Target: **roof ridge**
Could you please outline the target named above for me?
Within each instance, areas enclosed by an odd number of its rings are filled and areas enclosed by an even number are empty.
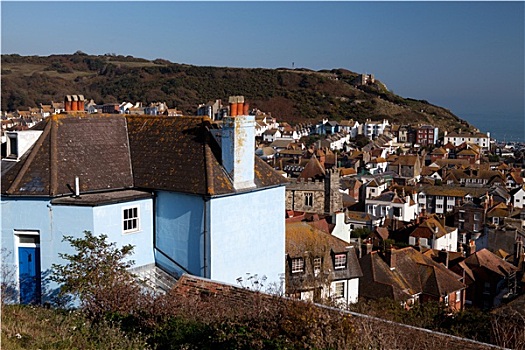
[[[7,189],[6,194],[10,194],[16,189],[36,156],[38,152],[42,146],[45,138],[46,138],[50,131],[50,127],[48,122],[42,134],[35,143],[34,148],[29,154],[23,165],[11,184],[11,186]]]
[[[57,147],[58,120],[54,118],[50,122],[50,152],[49,158],[50,156],[50,181],[49,193],[52,197],[56,194],[58,185],[58,169],[57,171],[58,166]]]
[[[130,174],[132,183],[132,186],[135,187],[135,179],[133,169],[133,165],[131,151],[131,147],[129,137],[129,133],[128,124],[129,120],[128,117],[130,116],[126,116],[124,119],[125,122],[124,125],[126,137],[126,144],[128,151],[128,157],[130,170]]]
[[[203,145],[204,159],[205,169],[206,167],[205,176],[205,183],[206,193],[209,195],[213,195],[215,192],[213,181],[214,175],[213,170],[213,166],[209,163],[211,163],[211,161],[210,157],[213,157],[213,153],[212,153],[207,141],[208,136],[206,136],[206,140]]]

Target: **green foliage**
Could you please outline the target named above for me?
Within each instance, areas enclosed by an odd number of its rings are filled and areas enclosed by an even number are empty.
[[[115,312],[132,313],[140,297],[140,289],[127,269],[131,267],[133,262],[127,258],[132,254],[133,246],[128,245],[118,248],[114,242],[108,243],[106,235],[95,236],[90,231],[84,231],[84,237],[78,238],[71,236],[65,236],[63,240],[68,242],[75,250],[76,254],[59,253],[60,257],[68,262],[64,264],[53,264],[51,279],[61,285],[60,295],[71,295],[79,299],[82,308],[90,318],[99,319],[108,312]]]
[[[351,231],[351,238],[359,238],[363,239],[367,237],[371,232],[371,230],[367,227],[359,227],[361,228],[356,228]]]

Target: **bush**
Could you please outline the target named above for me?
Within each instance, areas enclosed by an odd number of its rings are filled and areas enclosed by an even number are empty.
[[[50,279],[61,284],[60,292],[61,296],[69,294],[75,297],[80,301],[81,307],[91,319],[100,320],[102,316],[110,312],[133,313],[136,309],[140,300],[141,291],[132,274],[126,270],[133,265],[133,261],[126,261],[128,256],[132,254],[133,246],[126,245],[118,249],[114,243],[108,243],[106,235],[95,236],[90,231],[84,231],[85,236],[81,238],[75,238],[66,235],[63,240],[69,242],[77,253],[72,255],[63,253],[58,254],[62,258],[69,262],[65,265],[57,264],[52,265],[52,275]]]

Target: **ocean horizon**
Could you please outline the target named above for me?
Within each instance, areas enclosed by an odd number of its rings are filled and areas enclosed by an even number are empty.
[[[525,142],[525,117],[523,113],[492,113],[488,112],[476,113],[468,113],[457,113],[456,115],[460,118],[467,121],[484,133],[490,132],[490,136],[498,141],[505,142]]]

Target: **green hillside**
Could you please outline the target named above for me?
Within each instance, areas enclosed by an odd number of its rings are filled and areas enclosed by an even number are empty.
[[[117,56],[113,55],[93,56],[78,52],[72,55],[54,55],[46,57],[34,56],[2,55],[2,98],[1,107],[3,111],[11,111],[62,100],[65,94],[80,94],[99,103],[119,102],[124,101],[149,103],[159,101],[167,102],[168,106],[177,108],[190,115],[194,114],[198,104],[217,99],[226,99],[231,95],[244,95],[252,106],[271,113],[279,119],[293,123],[326,118],[337,120],[353,118],[359,121],[387,118],[392,122],[403,123],[428,123],[439,126],[441,130],[459,128],[468,129],[469,125],[444,108],[432,105],[425,101],[400,97],[387,90],[384,84],[376,80],[374,84],[356,87],[355,80],[358,74],[345,69],[314,71],[303,69],[254,69],[219,67],[204,67],[179,64],[160,59],[150,61],[130,56]]]

